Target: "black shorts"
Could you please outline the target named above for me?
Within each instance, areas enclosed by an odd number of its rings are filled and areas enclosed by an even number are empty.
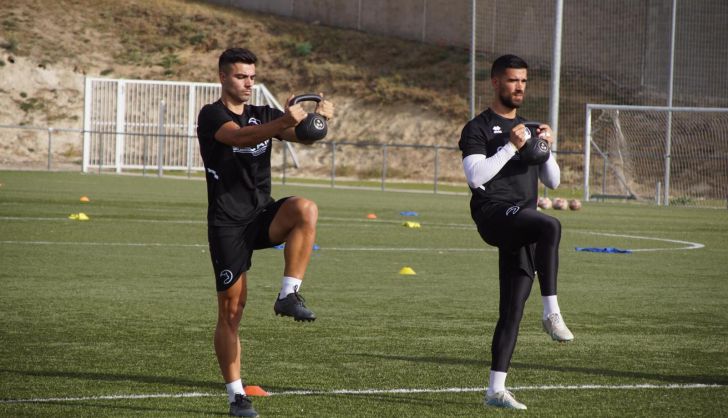
[[[276,214],[282,205],[289,197],[286,197],[272,203],[267,206],[246,225],[242,226],[226,226],[222,227],[208,226],[208,235],[209,247],[216,280],[216,288],[218,292],[224,291],[234,284],[240,274],[246,272],[250,269],[253,250],[268,248],[281,244],[280,242],[270,242],[269,229]]]
[[[535,240],[531,240],[523,231],[523,227],[519,221],[519,215],[526,213],[532,216],[536,209],[505,204],[489,207],[487,211],[473,211],[472,215],[482,239],[487,243],[499,249],[499,264],[501,272],[516,274],[520,270],[533,279],[535,275]]]

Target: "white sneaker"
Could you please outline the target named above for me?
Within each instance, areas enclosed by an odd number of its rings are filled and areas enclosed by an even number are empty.
[[[547,315],[547,319],[542,320],[543,328],[546,333],[550,335],[553,340],[560,342],[572,341],[575,338],[565,324],[559,312]]]
[[[486,390],[484,405],[489,406],[502,408],[509,409],[513,409],[526,410],[527,406],[517,401],[512,393],[507,390],[497,392],[490,396]]]

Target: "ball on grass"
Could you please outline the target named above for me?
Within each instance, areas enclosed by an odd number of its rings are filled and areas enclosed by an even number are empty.
[[[556,197],[553,201],[552,205],[554,210],[563,210],[567,208],[567,202],[565,199]]]
[[[538,198],[538,202],[537,204],[539,208],[544,209],[551,209],[552,207],[552,202],[550,198],[546,197],[540,197]]]
[[[569,201],[568,205],[569,209],[573,210],[577,210],[581,209],[582,205],[580,200],[578,199],[573,199]]]

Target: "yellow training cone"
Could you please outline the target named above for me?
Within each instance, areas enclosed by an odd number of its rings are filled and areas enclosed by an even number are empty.
[[[79,216],[79,214],[73,213],[68,216],[69,219],[74,220],[78,220]]]
[[[406,266],[402,268],[401,268],[399,272],[400,275],[416,275],[415,271],[410,267]]]
[[[81,221],[86,221],[90,219],[85,213],[79,213],[78,216],[78,220]]]
[[[90,200],[87,196],[83,196],[80,198],[80,202],[86,203],[90,202]]]
[[[407,221],[403,223],[403,226],[410,228],[421,228],[421,226],[419,222],[409,221]]]

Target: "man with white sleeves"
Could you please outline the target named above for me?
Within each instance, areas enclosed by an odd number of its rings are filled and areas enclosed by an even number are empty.
[[[506,376],[516,342],[521,318],[537,270],[544,308],[542,327],[555,341],[571,341],[574,337],[564,323],[560,313],[556,293],[561,226],[559,220],[537,211],[538,180],[550,188],[556,188],[560,181],[560,169],[552,154],[543,164],[530,165],[521,160],[518,150],[522,148],[530,136],[525,119],[516,114],[523,101],[527,80],[527,63],[515,55],[504,55],[494,61],[491,71],[491,82],[494,92],[494,98],[489,108],[467,123],[462,132],[459,146],[462,152],[465,175],[472,192],[471,215],[483,240],[499,249],[499,276],[500,290],[499,317],[492,340],[492,358],[489,383],[484,402],[489,406],[517,409],[527,409],[505,387]],[[535,133],[552,144],[551,127],[542,123]]]

